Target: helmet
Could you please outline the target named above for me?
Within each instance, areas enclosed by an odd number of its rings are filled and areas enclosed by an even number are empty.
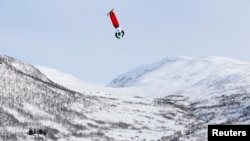
[[[117,36],[122,36],[122,33],[120,32],[116,33],[119,35]]]
[[[116,38],[120,39],[121,38],[124,36],[124,32],[121,28],[117,28],[117,30],[115,34]]]

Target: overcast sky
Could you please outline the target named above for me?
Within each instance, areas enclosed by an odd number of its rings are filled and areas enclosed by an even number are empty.
[[[178,56],[202,57],[207,56],[222,56],[250,62],[250,0],[115,0],[111,1],[95,0],[0,0],[0,54],[5,54],[29,63],[35,65],[47,66],[72,75],[86,82],[107,84],[115,77],[132,69],[139,66],[159,61],[167,57]],[[126,32],[124,38],[119,40],[114,37],[115,30],[106,14],[114,7],[120,23],[120,27]]]

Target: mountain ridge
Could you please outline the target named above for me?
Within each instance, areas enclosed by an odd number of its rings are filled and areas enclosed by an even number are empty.
[[[188,64],[184,64],[180,67],[176,65],[171,68],[171,65],[169,69],[170,70],[174,70],[179,71],[181,68],[184,72],[189,66],[200,67],[204,67],[204,69],[209,69],[209,65],[213,65],[217,67],[220,67],[217,65],[223,65],[232,63],[233,64],[244,65],[248,65],[249,67],[249,63],[240,61],[234,59],[223,57],[216,56],[197,58],[186,57],[180,56],[182,57],[174,57],[166,58],[153,64],[141,66],[131,70],[124,74],[120,75],[111,81],[107,86],[112,87],[129,87],[138,85],[138,78],[140,78],[144,75],[148,74],[153,71],[158,70],[165,66],[165,68],[169,65],[180,63],[190,63]],[[198,66],[197,63],[203,63],[202,66]],[[194,70],[193,74],[194,72],[195,74],[195,68],[193,68]],[[174,72],[172,71],[172,73],[176,73]],[[230,66],[225,66],[228,67]]]
[[[143,67],[140,68],[139,75],[129,87],[117,87],[115,88],[89,84],[74,77],[49,68],[34,67],[34,66],[16,59],[0,56],[0,90],[0,139],[5,140],[29,140],[34,141],[38,138],[49,141],[53,140],[64,141],[69,141],[84,140],[89,141],[96,140],[107,141],[142,140],[161,141],[178,140],[182,141],[189,140],[207,140],[207,125],[212,124],[250,124],[250,115],[249,106],[250,101],[249,64],[232,59],[214,57],[210,57],[205,59],[193,59],[189,57],[183,57],[167,59],[151,65],[146,65],[146,74]],[[35,129],[41,129],[47,133],[46,135],[29,136],[28,132],[30,128]]]

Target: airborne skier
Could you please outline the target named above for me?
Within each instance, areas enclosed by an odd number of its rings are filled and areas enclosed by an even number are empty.
[[[123,37],[125,33],[124,32],[120,27],[119,24],[119,22],[114,12],[113,13],[113,8],[108,14],[108,15],[110,18],[114,27],[116,30],[115,37],[119,39]]]

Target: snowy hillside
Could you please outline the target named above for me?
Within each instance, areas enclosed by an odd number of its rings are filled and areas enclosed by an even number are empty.
[[[237,61],[232,59],[219,57],[192,58],[188,57],[178,57],[168,58],[153,64],[140,67],[116,78],[106,87],[99,85],[86,83],[72,76],[53,69],[39,66],[35,67],[13,58],[1,55],[0,62],[0,140],[37,140],[37,138],[49,140],[68,141],[135,141],[157,141],[192,140],[196,141],[207,140],[207,124],[250,124],[250,78],[249,63]],[[28,135],[29,128],[36,129],[41,129],[47,132],[47,135]]]
[[[156,98],[155,102],[161,105],[168,106],[175,103],[179,106],[183,104],[183,99],[190,104],[184,105],[183,106],[188,109],[189,113],[202,121],[202,122],[192,127],[192,133],[178,138],[186,140],[186,139],[203,140],[200,136],[206,136],[207,128],[207,124],[250,124],[250,63],[238,61],[230,58],[220,57],[205,57],[201,58],[179,57],[174,57],[172,58],[167,58],[161,61],[148,65],[142,66],[119,76],[108,84],[109,87],[116,87],[137,89],[137,95],[147,97]],[[168,98],[173,98],[172,100]]]
[[[107,128],[106,131],[110,128],[117,127],[119,130],[120,123],[123,128],[123,122],[111,121],[106,123],[102,118],[93,118],[90,116],[93,112],[95,114],[101,111],[105,111],[109,109],[113,109],[114,105],[108,103],[108,99],[101,98],[105,101],[101,100],[95,96],[88,96],[68,89],[51,81],[37,69],[31,65],[7,56],[1,55],[0,58],[0,102],[0,140],[21,140],[19,141],[28,140],[33,140],[36,138],[46,138],[47,141],[52,140],[94,140],[110,138],[111,141],[113,139],[106,134],[99,128]],[[45,130],[47,134],[46,137],[39,135],[34,136],[28,135],[29,129],[36,130]],[[128,125],[124,123],[126,128]]]
[[[218,123],[225,124],[250,124],[249,118],[250,114],[249,110],[250,88],[250,64],[232,59],[223,57],[205,57],[201,58],[181,57],[172,57],[152,64],[139,67],[125,74],[119,76],[108,85],[110,87],[97,88],[93,88],[99,91],[113,94],[110,96],[122,100],[125,98],[131,100],[134,99],[128,96],[140,97],[140,99],[147,99],[152,101],[157,107],[161,106],[165,107],[178,107],[185,110],[186,112],[199,120],[194,120],[198,123],[188,123],[189,126],[192,126],[192,131],[183,134],[173,134],[176,138],[186,140],[186,138],[192,138],[195,140],[203,140],[206,136],[207,128],[207,124],[220,124]],[[168,113],[174,112],[171,109]],[[175,120],[180,118],[173,117]],[[63,85],[69,88],[71,86]],[[60,82],[53,78],[54,81]],[[42,72],[46,74],[46,70]],[[163,140],[168,140],[167,137]]]
[[[126,103],[126,100],[133,101],[136,97],[141,102],[146,100],[154,103],[153,110],[160,107],[166,110],[162,113],[157,113],[167,119],[167,121],[174,120],[186,120],[175,116],[170,116],[173,111],[178,113],[183,110],[193,118],[188,119],[185,126],[186,128],[179,127],[180,130],[175,132],[172,134],[164,136],[160,139],[165,140],[177,139],[182,140],[206,140],[207,126],[209,124],[250,124],[250,114],[249,108],[250,98],[250,71],[250,67],[249,63],[223,57],[215,57],[192,58],[190,57],[177,57],[167,58],[161,61],[152,64],[139,67],[119,76],[115,79],[106,87],[97,87],[90,91],[90,94],[96,95],[93,91],[98,89],[98,94],[102,94],[102,92],[108,93],[109,97],[119,99],[122,103]],[[71,85],[65,85],[54,77],[49,77],[54,81],[60,83],[66,87],[74,89]],[[62,76],[62,73],[56,73],[61,77],[67,78],[69,82],[72,82],[71,78]],[[86,83],[81,83],[86,87],[80,87],[87,90]],[[49,74],[45,69],[41,69],[45,74]],[[166,108],[178,107],[179,110]],[[141,108],[138,104],[136,108],[141,109]],[[167,127],[172,126],[166,123]]]
[[[189,57],[174,57],[172,58],[167,58],[159,62],[137,68],[124,74],[119,76],[112,81],[108,85],[108,87],[138,87],[143,89],[144,91],[147,90],[144,96],[157,97],[163,97],[169,95],[182,93],[189,93],[189,91],[198,95],[202,93],[208,93],[225,89],[236,88],[234,87],[250,84],[250,63],[242,62],[228,58],[218,57],[191,58]]]
[[[237,61],[229,58],[215,57],[207,57],[195,59],[196,58],[182,57],[176,57],[174,58],[167,58],[161,61],[152,64],[139,67],[122,75],[119,76],[111,82],[108,86],[111,87],[121,87],[142,86],[146,86],[153,85],[156,83],[163,83],[174,86],[178,83],[178,89],[181,85],[183,86],[194,85],[198,83],[199,81],[203,80],[204,83],[210,81],[217,79],[223,79],[225,84],[226,79],[234,79],[231,77],[240,77],[245,75],[241,73],[246,73],[250,69],[250,65],[249,63]],[[180,81],[182,82],[180,86]],[[246,74],[249,75],[250,73]]]
[[[69,89],[76,91],[80,93],[91,94],[92,90],[98,90],[100,87],[103,88],[101,84],[92,84],[84,82],[69,74],[63,73],[55,69],[42,66],[34,66],[38,69],[49,78],[54,82],[63,86],[64,86]]]
[[[79,93],[57,84],[51,81],[37,69],[31,65],[7,56],[1,55],[0,72],[0,112],[0,140],[17,140],[21,141],[26,140],[44,140],[75,141],[79,140],[83,141],[102,140],[116,141],[123,140],[159,140],[167,135],[171,137],[176,133],[184,132],[187,128],[189,123],[185,121],[195,122],[196,118],[189,115],[186,110],[177,106],[173,106],[168,108],[156,106],[154,100],[145,98],[126,95],[118,96],[119,91],[108,90],[100,88],[98,89],[92,88],[86,91]],[[183,117],[180,120],[176,121],[173,116]],[[44,135],[39,132],[44,133],[47,133]],[[105,93],[109,91],[110,93]]]

